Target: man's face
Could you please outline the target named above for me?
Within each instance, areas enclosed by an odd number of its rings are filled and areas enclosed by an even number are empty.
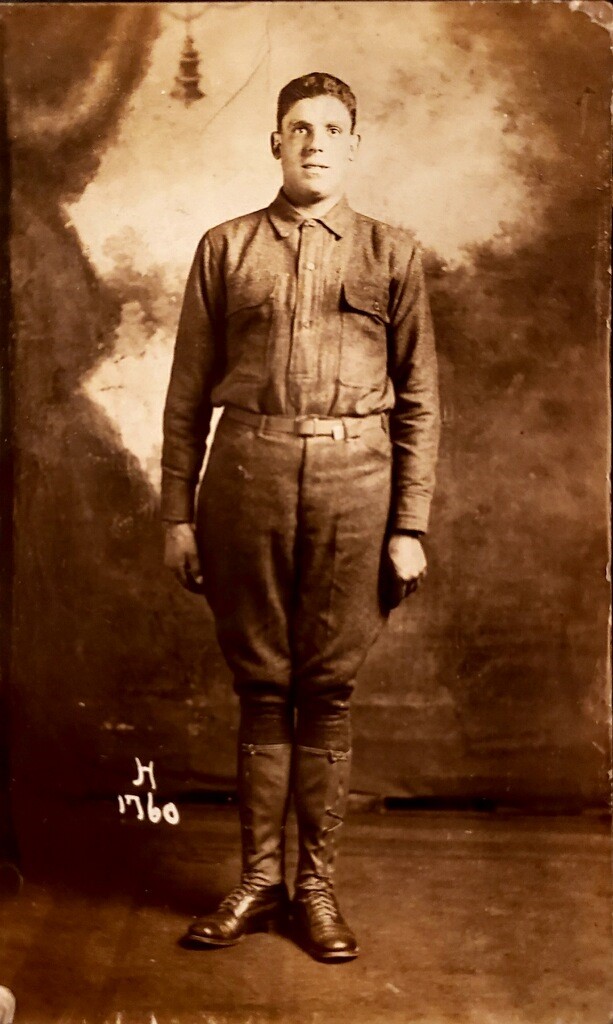
[[[351,116],[344,104],[336,97],[327,94],[298,100],[284,115],[280,130],[273,133],[271,141],[273,155],[282,162],[284,190],[288,198],[297,205],[305,205],[341,195],[349,167],[355,156],[359,142],[359,136],[351,132]]]

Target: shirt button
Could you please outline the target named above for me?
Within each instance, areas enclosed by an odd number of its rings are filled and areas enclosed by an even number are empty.
[[[306,220],[302,223],[304,227],[314,227],[316,222],[313,220]]]
[[[304,328],[308,328],[311,326],[311,322],[309,321],[302,321],[301,323],[301,327]]]
[[[313,262],[307,262],[306,265],[306,269],[310,271],[314,270],[315,268],[315,263]]]
[[[373,309],[376,311],[380,311],[380,305],[378,301],[375,301],[373,304]]]

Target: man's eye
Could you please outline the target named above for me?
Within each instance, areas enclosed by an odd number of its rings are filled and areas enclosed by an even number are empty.
[[[340,134],[341,130],[339,127],[335,126],[329,126],[328,129],[329,134],[335,135]]]
[[[307,130],[305,126],[295,126],[293,130],[293,132],[298,134],[302,134],[306,133]]]

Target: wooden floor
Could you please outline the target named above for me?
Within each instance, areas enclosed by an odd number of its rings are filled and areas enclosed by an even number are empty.
[[[118,828],[115,806],[85,813],[73,807],[40,821],[27,838],[26,880],[20,896],[0,904],[0,984],[11,988],[17,999],[16,1024],[213,1024],[341,1024],[608,1024],[613,1004],[611,978],[611,891],[609,826],[597,818],[549,818],[401,812],[352,816],[345,831],[338,867],[338,886],[344,911],[360,938],[361,955],[354,963],[317,965],[284,936],[255,934],[233,949],[189,952],[176,944],[190,917],[208,907],[236,879],[239,865],[235,808],[186,807],[177,826],[123,821]]]

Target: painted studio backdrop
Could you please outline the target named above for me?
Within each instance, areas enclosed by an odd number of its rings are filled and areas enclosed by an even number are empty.
[[[214,223],[268,204],[279,186],[279,170],[268,151],[278,89],[290,78],[315,69],[329,70],[355,86],[363,140],[349,198],[364,213],[413,228],[425,247],[441,370],[444,423],[437,492],[427,546],[430,568],[427,584],[397,610],[362,671],[356,695],[354,789],[364,794],[570,809],[607,802],[606,559],[609,45],[606,4],[526,3],[277,3],[192,4],[189,30],[200,61],[199,97],[190,102],[175,82],[186,34],[182,4],[5,7],[11,152],[16,502],[11,709],[12,769],[17,797],[112,798],[134,774],[134,757],[154,760],[160,788],[176,795],[233,789],[237,708],[206,605],[178,587],[162,567],[158,493],[162,411],[184,278],[199,237]]]

